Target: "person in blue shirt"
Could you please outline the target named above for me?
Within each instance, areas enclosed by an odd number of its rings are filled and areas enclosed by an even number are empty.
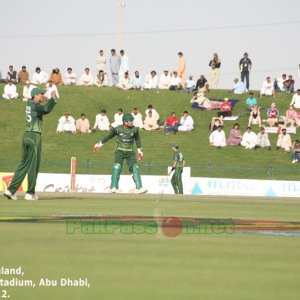
[[[249,96],[246,100],[246,107],[247,111],[251,111],[250,112],[252,111],[252,107],[255,105],[257,105],[257,99],[255,98],[253,93],[251,92],[250,91]]]

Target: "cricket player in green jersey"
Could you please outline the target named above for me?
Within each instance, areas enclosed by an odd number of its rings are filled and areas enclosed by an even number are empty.
[[[135,141],[137,147],[138,155],[138,160],[142,160],[143,156],[142,148],[138,128],[134,127],[133,124],[134,117],[129,113],[123,114],[123,124],[115,128],[105,137],[101,139],[99,143],[95,144],[93,148],[93,152],[99,151],[103,144],[114,137],[116,137],[116,141],[114,159],[114,163],[112,171],[111,183],[110,190],[113,193],[117,193],[119,188],[119,180],[124,160],[126,160],[130,173],[131,173],[136,186],[136,190],[135,192],[139,194],[146,193],[147,189],[143,188],[142,185],[140,171],[139,166],[137,163],[135,152],[133,151],[134,141]]]
[[[179,146],[178,144],[173,144],[172,147],[172,152],[174,152],[173,159],[173,163],[171,171],[168,173],[169,177],[174,170],[176,170],[175,171],[171,179],[171,183],[173,187],[175,194],[183,194],[183,193],[182,172],[185,165],[185,160],[183,154],[178,150]]]
[[[35,191],[36,181],[40,165],[42,141],[41,136],[43,115],[50,113],[53,109],[56,103],[55,99],[57,94],[53,91],[51,95],[52,98],[43,105],[42,104],[46,99],[44,95],[46,91],[39,88],[34,88],[31,92],[32,99],[27,102],[25,111],[26,115],[26,123],[25,130],[22,141],[22,158],[20,163],[15,172],[12,180],[6,191],[4,192],[4,196],[9,199],[16,200],[17,198],[15,194],[27,174],[28,174],[28,187],[24,200],[38,200],[38,196],[35,195]]]

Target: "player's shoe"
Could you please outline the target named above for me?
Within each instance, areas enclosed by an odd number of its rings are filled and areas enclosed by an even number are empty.
[[[26,193],[26,195],[25,195],[24,199],[30,201],[34,201],[38,200],[38,196],[37,196],[33,194]]]
[[[13,200],[17,200],[17,198],[15,194],[13,194],[8,190],[6,190],[3,195],[8,199]]]
[[[136,189],[135,192],[137,194],[143,194],[148,192],[149,191],[145,188],[141,187],[140,189]]]
[[[110,191],[112,193],[118,193],[118,189],[114,188],[111,188]]]

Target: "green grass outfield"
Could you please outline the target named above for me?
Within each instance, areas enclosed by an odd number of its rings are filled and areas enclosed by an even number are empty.
[[[91,287],[0,287],[0,291],[5,289],[12,300],[36,299],[53,300],[74,299],[152,299],[263,299],[299,299],[300,291],[299,266],[300,254],[300,236],[276,235],[264,235],[262,231],[215,234],[181,234],[175,238],[167,237],[159,230],[153,234],[124,234],[117,230],[112,234],[86,234],[78,230],[73,234],[67,234],[68,221],[63,218],[81,216],[80,220],[89,216],[102,215],[216,218],[247,220],[299,222],[300,208],[298,199],[284,199],[248,198],[150,195],[70,194],[52,194],[41,194],[42,200],[37,202],[0,200],[0,266],[11,268],[21,266],[25,276],[18,279],[31,279],[38,285],[41,278],[56,280],[69,277],[75,279],[87,277]],[[14,277],[2,275],[0,278],[7,279]]]
[[[211,148],[208,144],[209,131],[208,126],[211,119],[218,112],[196,110],[191,108],[190,100],[192,96],[182,91],[178,92],[160,90],[140,91],[119,91],[114,88],[76,87],[60,87],[59,92],[61,97],[53,112],[44,118],[42,159],[41,166],[41,172],[61,173],[69,173],[70,158],[75,155],[78,160],[77,173],[94,174],[110,174],[113,160],[114,141],[108,142],[97,155],[91,151],[94,144],[108,132],[98,132],[88,135],[80,135],[56,134],[56,130],[58,119],[64,112],[69,111],[77,120],[82,112],[86,113],[93,127],[96,114],[103,108],[107,109],[109,118],[112,122],[115,111],[121,107],[125,112],[131,111],[134,107],[138,107],[143,115],[148,104],[152,104],[158,111],[163,122],[173,110],[180,116],[184,110],[188,110],[194,119],[196,125],[194,131],[175,135],[166,136],[164,131],[154,132],[141,131],[141,135],[144,152],[144,158],[141,163],[142,173],[152,175],[165,174],[167,167],[172,161],[172,154],[169,146],[175,142],[180,144],[180,148],[185,156],[187,163],[191,168],[192,176],[271,179],[281,179],[298,180],[300,173],[299,163],[292,165],[290,155],[285,155],[283,151],[275,151],[277,134],[269,134],[273,149],[269,151],[263,149],[247,151],[240,147],[227,147],[221,150]],[[20,100],[10,101],[0,100],[1,120],[0,132],[1,138],[0,171],[14,171],[21,154],[21,147],[20,143],[24,128],[25,120],[25,104]],[[234,114],[242,114],[238,121],[243,132],[246,128],[248,120],[245,110],[245,100],[249,95],[235,95],[225,90],[214,90],[208,93],[208,98],[222,98],[227,97],[240,100],[234,108]],[[284,115],[292,98],[292,94],[279,93],[276,98],[265,97],[258,100],[260,106],[267,109],[275,99],[281,114]],[[226,121],[225,131],[227,137],[234,122]],[[299,137],[298,133],[292,136],[293,141]],[[18,92],[22,94],[22,87],[18,84]],[[265,118],[265,111],[262,111],[262,118]],[[127,174],[126,166],[122,174]],[[258,132],[257,124],[253,129]],[[0,90],[4,89],[2,83]]]

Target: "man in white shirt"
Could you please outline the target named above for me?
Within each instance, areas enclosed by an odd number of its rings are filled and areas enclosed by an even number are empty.
[[[242,94],[246,92],[246,88],[245,84],[241,81],[240,81],[236,78],[235,80],[234,78],[234,83],[232,91],[235,94]]]
[[[241,144],[246,149],[251,149],[255,148],[256,143],[258,138],[256,134],[255,133],[251,131],[251,127],[249,126],[248,126],[245,133],[243,134]]]
[[[183,115],[180,120],[180,124],[178,128],[178,131],[192,131],[194,128],[194,122],[193,118],[189,115],[188,111],[184,111]]]
[[[175,70],[171,76],[171,83],[169,89],[172,90],[178,90],[182,88],[181,83],[182,81],[180,77],[179,77],[177,72]]]
[[[142,116],[138,109],[136,108],[134,108],[131,114],[134,118],[133,122],[133,126],[138,128],[143,129],[144,125],[143,124]]]
[[[291,103],[289,104],[294,106],[294,108],[300,109],[300,89],[297,89],[297,92],[294,94],[291,102]]]
[[[153,89],[157,88],[158,82],[158,77],[156,71],[152,70],[154,71],[151,71],[151,73],[146,75],[144,84],[144,88],[147,89]]]
[[[93,76],[90,72],[89,68],[85,68],[85,73],[83,73],[80,79],[79,85],[86,86],[93,86],[94,81]]]
[[[93,128],[94,130],[98,128],[101,131],[108,131],[110,126],[110,124],[109,120],[107,116],[107,113],[105,109],[102,109],[99,114],[96,115],[96,118],[95,123]]]
[[[265,96],[271,96],[275,97],[275,90],[272,82],[270,77],[267,77],[265,81],[263,82],[262,87],[260,93],[260,97]]]
[[[120,76],[120,80],[118,84],[115,86],[119,89],[126,90],[132,89],[133,87],[131,83],[130,76],[129,78],[129,73],[127,72],[125,72],[123,76]]]
[[[158,120],[153,114],[151,110],[147,110],[146,116],[144,122],[144,129],[149,131],[154,130],[155,130],[159,129],[159,125],[157,124],[157,120]]]
[[[67,70],[67,71],[64,76],[65,79],[64,82],[65,85],[76,85],[77,76],[74,72],[73,74],[72,68],[69,67]]]
[[[114,122],[110,125],[114,128],[119,127],[117,126],[123,125],[123,120],[122,120],[124,113],[123,114],[123,109],[119,108],[117,113],[115,113],[114,118]]]
[[[4,93],[2,94],[2,98],[9,100],[13,99],[17,99],[18,97],[17,89],[15,84],[13,84],[11,80],[8,80],[8,82],[4,87]]]
[[[164,72],[160,75],[159,82],[159,89],[169,89],[171,82],[171,77],[168,70],[164,70]]]
[[[36,88],[36,86],[31,84],[32,83],[28,80],[27,79],[26,83],[23,88],[23,101],[26,102],[32,98],[31,96],[31,92],[33,88]]]
[[[284,80],[285,82],[287,78],[286,79],[287,75],[286,74],[282,74],[282,77],[276,78],[275,77],[274,84],[275,91],[284,92],[286,91],[286,88],[284,84]]]
[[[43,71],[42,71],[40,67],[36,67],[35,72],[33,74],[31,82],[34,84],[45,84],[47,83],[49,79],[49,75]]]
[[[120,58],[121,62],[119,72],[119,77],[125,76],[124,75],[125,72],[129,72],[129,60],[127,54],[126,56],[124,50],[120,50]]]
[[[278,139],[276,145],[276,149],[279,150],[277,149],[283,148],[287,153],[291,151],[292,145],[290,134],[287,133],[286,128],[283,128],[281,133],[279,134]]]
[[[57,129],[57,133],[76,133],[75,119],[67,112],[59,119]]]
[[[152,114],[152,117],[156,120],[154,121],[158,122],[160,117],[156,109],[154,108],[153,108],[152,104],[149,104],[147,110],[146,108],[145,115],[147,116],[150,110]]]
[[[226,144],[226,139],[224,130],[221,128],[223,128],[220,124],[217,129],[212,132],[209,137],[209,142],[211,146],[217,147],[219,148],[224,147],[228,144]]]
[[[142,80],[140,76],[139,71],[135,71],[134,77],[132,79],[132,87],[135,89],[140,90],[144,87],[143,86]]]
[[[60,98],[57,87],[52,81],[49,81],[46,85],[45,87],[46,91],[45,95],[47,99],[51,99],[51,95],[54,90],[56,94],[56,98]]]
[[[184,90],[189,93],[193,91],[196,85],[195,81],[194,81],[192,76],[188,76],[190,77],[186,80],[185,85],[185,86]]]

